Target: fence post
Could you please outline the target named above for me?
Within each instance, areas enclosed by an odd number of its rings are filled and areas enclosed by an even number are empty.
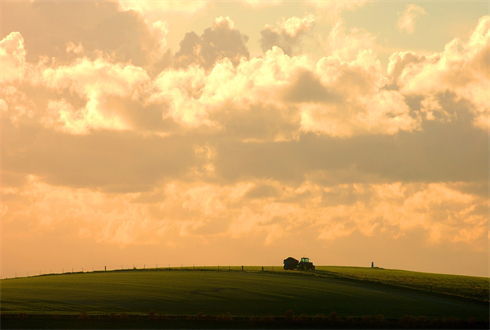
[[[106,271],[106,267],[105,265],[105,270],[103,271]]]
[[[244,271],[244,266],[242,264],[242,271]]]
[[[262,273],[264,271],[264,267],[262,265]]]

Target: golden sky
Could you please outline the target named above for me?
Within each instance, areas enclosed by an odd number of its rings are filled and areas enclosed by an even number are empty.
[[[0,48],[1,80],[1,278],[70,270],[161,266],[200,265],[281,265],[284,258],[308,256],[317,265],[375,266],[431,272],[489,276],[489,237],[490,20],[488,2],[253,1],[203,1],[196,2],[148,1],[92,2],[2,1]]]

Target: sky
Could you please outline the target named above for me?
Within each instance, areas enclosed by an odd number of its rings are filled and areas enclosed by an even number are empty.
[[[315,265],[368,266],[438,273],[489,276],[489,238],[490,19],[488,2],[398,1],[187,1],[138,1],[100,2],[2,1],[0,46],[1,184],[1,278],[55,272],[139,267],[209,265],[282,265],[283,258],[308,256]]]

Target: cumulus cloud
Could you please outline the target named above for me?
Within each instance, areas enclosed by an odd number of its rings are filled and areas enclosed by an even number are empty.
[[[138,98],[137,89],[149,80],[147,73],[140,68],[129,65],[114,65],[100,58],[92,62],[85,58],[69,66],[62,66],[55,68],[47,68],[42,71],[42,79],[39,83],[52,89],[59,90],[67,89],[88,100],[84,108],[76,110],[64,100],[49,102],[46,115],[41,121],[45,125],[75,134],[87,134],[89,128],[96,129],[112,129],[119,130],[130,129],[131,126],[118,109],[111,109],[106,102],[106,98],[113,95],[123,97]]]
[[[397,24],[400,30],[404,30],[408,33],[413,33],[415,21],[419,18],[420,15],[426,14],[426,11],[421,7],[414,4],[409,4],[406,9],[398,20]]]
[[[99,56],[101,52],[110,56],[117,61],[126,62],[145,67],[160,59],[163,54],[162,50],[166,42],[166,29],[164,19],[159,24],[157,19],[150,22],[133,10],[120,11],[116,2],[53,2],[49,3],[27,2],[11,2],[4,5],[2,9],[9,13],[2,21],[2,31],[15,31],[20,33],[25,40],[26,48],[26,61],[33,63],[38,62],[40,58],[46,57],[51,60],[55,58],[56,63],[67,64],[78,57],[85,56],[93,60]]]
[[[313,27],[315,20],[312,14],[308,14],[301,19],[297,17],[292,17],[286,20],[283,18],[280,24],[281,29],[285,32],[284,33],[293,38],[298,37],[298,34],[303,33],[307,31]]]
[[[427,98],[425,104],[429,104],[434,95],[450,92],[462,99],[468,100],[473,106],[471,110],[475,116],[474,121],[475,126],[488,129],[490,121],[490,96],[488,92],[488,86],[490,82],[489,64],[488,60],[490,52],[490,16],[484,16],[479,21],[468,42],[464,42],[459,39],[454,39],[446,45],[443,52],[425,56],[410,52],[398,52],[391,55],[387,73],[392,77],[393,83],[397,85],[403,94],[418,94]]]
[[[175,65],[180,68],[187,67],[192,64],[200,65],[206,69],[210,69],[218,60],[227,58],[236,66],[242,57],[249,58],[249,52],[245,44],[248,40],[247,36],[240,33],[240,31],[234,27],[234,22],[228,17],[220,17],[215,19],[213,27],[205,30],[203,34],[199,36],[194,32],[187,33],[185,37],[180,44],[180,49],[175,55]]]
[[[210,117],[225,119],[220,113],[230,104],[245,110],[252,105],[284,109],[291,106],[290,115],[270,118],[276,121],[289,120],[289,126],[294,130],[287,134],[291,138],[298,135],[299,130],[344,137],[361,134],[394,134],[401,130],[411,131],[418,128],[418,120],[408,115],[409,109],[404,103],[403,97],[397,91],[387,92],[379,89],[387,83],[373,49],[373,37],[353,30],[348,36],[339,25],[330,34],[330,47],[331,55],[316,61],[306,56],[298,56],[290,57],[277,47],[267,52],[263,59],[242,60],[236,68],[227,60],[219,61],[209,73],[196,67],[189,67],[184,71],[166,71],[156,78],[154,85],[155,91],[148,101],[154,103],[169,104],[170,110],[167,115],[188,126],[208,125],[218,128],[222,127],[222,122],[211,121]],[[306,85],[317,87],[304,91]],[[296,124],[301,117],[300,127]]]
[[[24,46],[24,40],[22,36],[19,32],[11,32],[10,34],[0,41],[0,60],[2,64],[1,73],[1,84],[13,83],[22,79],[26,68],[25,58],[26,54]]]
[[[277,47],[267,53],[264,59],[247,59],[248,53],[243,43],[244,37],[234,26],[233,21],[227,17],[216,18],[212,28],[206,30],[201,38],[191,33],[186,35],[175,58],[176,65],[185,70],[165,70],[151,82],[146,70],[134,65],[112,63],[106,59],[79,59],[68,65],[38,67],[30,83],[45,86],[53,90],[68,90],[86,99],[85,107],[69,106],[66,97],[62,100],[51,99],[41,123],[69,133],[71,128],[78,134],[86,134],[90,129],[132,129],[131,122],[119,107],[113,108],[108,100],[112,95],[134,101],[141,100],[145,105],[159,104],[162,108],[161,113],[162,119],[170,118],[176,122],[188,127],[204,125],[221,129],[232,123],[226,118],[234,113],[223,114],[226,106],[232,105],[245,111],[250,106],[268,108],[272,110],[289,108],[289,115],[271,116],[266,120],[283,122],[290,132],[282,130],[272,135],[275,140],[298,138],[300,131],[344,137],[360,134],[394,134],[401,130],[411,131],[419,127],[417,119],[408,116],[408,109],[398,91],[381,91],[379,87],[387,83],[373,49],[373,36],[354,30],[346,35],[340,23],[333,29],[328,40],[331,55],[316,61],[305,56],[290,57]],[[297,35],[314,20],[308,16],[299,21],[284,20],[286,35]],[[303,90],[308,79],[317,87],[307,91]],[[243,138],[256,139],[256,135]]]
[[[261,31],[261,37],[260,42],[262,50],[265,52],[275,46],[280,47],[287,55],[292,55],[293,49],[299,47],[300,42],[299,38],[306,33],[313,27],[316,20],[314,16],[310,14],[306,14],[303,18],[291,17],[287,19],[283,18],[278,22],[279,28],[276,28],[271,25],[266,25],[264,30]]]
[[[397,92],[383,91],[374,95],[360,98],[357,103],[349,106],[304,104],[302,108],[301,128],[305,131],[310,131],[333,136],[344,137],[365,133],[394,134],[402,130],[411,131],[418,128],[418,123],[409,114],[409,108],[405,103],[402,95]],[[351,114],[341,115],[346,112]]]

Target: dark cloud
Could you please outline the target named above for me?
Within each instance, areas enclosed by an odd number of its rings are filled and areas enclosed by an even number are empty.
[[[156,136],[142,136],[133,132],[93,131],[88,135],[75,135],[65,134],[38,127],[23,125],[16,127],[12,124],[4,121],[2,128],[2,134],[7,134],[10,138],[2,144],[2,171],[7,180],[14,182],[18,181],[17,176],[32,174],[40,177],[49,184],[82,188],[89,188],[112,192],[131,192],[151,190],[165,179],[180,177],[192,166],[196,163],[193,146],[194,142],[182,136],[172,136],[164,138]]]
[[[228,104],[210,115],[211,120],[218,122],[223,126],[223,131],[232,139],[272,140],[277,139],[290,139],[294,133],[298,131],[300,127],[300,116],[297,108],[292,107],[280,109],[273,106],[267,106],[255,105],[251,106],[247,109],[241,109]]]
[[[145,105],[137,100],[132,100],[127,98],[116,96],[106,96],[101,106],[108,109],[117,109],[117,112],[130,122],[132,127],[137,131],[141,131],[167,133],[174,133],[182,131],[182,127],[175,122],[172,118],[162,118],[162,115],[168,111],[168,108],[166,104],[155,104]]]
[[[241,57],[249,58],[249,52],[245,44],[248,40],[248,36],[241,34],[239,30],[225,26],[215,26],[212,28],[207,28],[200,37],[194,32],[187,33],[180,44],[180,49],[175,55],[175,66],[179,68],[184,68],[192,64],[197,64],[207,69],[211,68],[219,60],[228,57],[235,66],[239,63]]]
[[[297,76],[294,82],[283,91],[283,100],[291,102],[316,102],[320,103],[327,102],[338,102],[342,100],[341,96],[333,92],[329,91],[326,87],[322,85],[318,77],[310,71],[300,71]]]
[[[244,197],[246,198],[253,199],[259,199],[273,197],[279,196],[279,195],[277,191],[273,186],[267,185],[258,185],[247,192]]]
[[[20,32],[25,41],[28,62],[37,62],[40,56],[56,57],[57,63],[68,63],[80,54],[66,53],[67,44],[72,43],[77,47],[80,43],[84,49],[83,55],[95,59],[98,50],[110,55],[117,61],[130,62],[139,66],[145,66],[151,63],[150,53],[158,51],[158,37],[151,34],[142,18],[134,11],[119,12],[117,2],[68,2],[8,2],[2,3],[2,10],[10,14],[2,15],[1,32],[2,38],[14,31]]]
[[[265,52],[275,46],[281,48],[286,55],[292,56],[294,52],[298,51],[301,46],[301,38],[307,34],[310,28],[314,26],[315,18],[311,15],[306,15],[304,18],[292,17],[286,20],[283,18],[279,29],[276,29],[269,25],[268,25],[260,32],[261,36],[260,41],[261,48]]]
[[[299,42],[297,38],[292,38],[286,34],[266,28],[260,32],[261,36],[260,40],[260,44],[263,52],[270,50],[273,46],[277,46],[283,50],[286,55],[293,56],[293,47],[297,46]]]
[[[236,140],[220,141],[217,151],[216,171],[218,175],[231,181],[254,178],[271,178],[283,181],[301,182],[310,174],[323,185],[360,182],[372,183],[400,181],[407,182],[454,182],[459,181],[478,182],[489,182],[489,146],[488,133],[473,126],[468,102],[445,95],[441,95],[444,99],[443,105],[448,112],[457,111],[458,117],[450,122],[432,121],[423,121],[421,130],[410,132],[400,132],[395,135],[378,135],[360,136],[344,139],[316,135],[312,133],[301,135],[299,140],[279,142],[245,143]]]

